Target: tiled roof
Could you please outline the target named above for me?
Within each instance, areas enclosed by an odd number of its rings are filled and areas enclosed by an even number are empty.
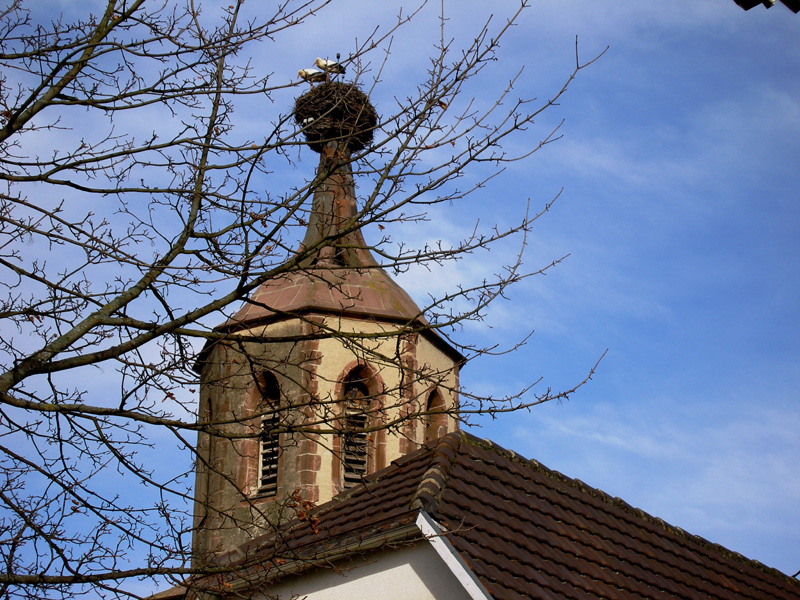
[[[239,311],[219,328],[226,329],[236,329],[279,318],[313,312],[318,312],[340,316],[355,316],[409,323],[414,322],[426,323],[421,311],[402,288],[392,280],[384,270],[377,266],[358,268],[328,266],[320,269],[310,268],[286,273],[268,281],[258,288]]]
[[[321,507],[278,537],[268,535],[243,547],[223,562],[229,563],[260,558],[260,572],[275,572],[278,565],[340,555],[368,540],[388,539],[392,531],[407,530],[419,510],[427,511],[448,533],[447,538],[495,600],[531,598],[591,600],[601,598],[752,600],[800,598],[800,583],[777,571],[668,524],[602,492],[488,442],[458,431],[400,459]]]

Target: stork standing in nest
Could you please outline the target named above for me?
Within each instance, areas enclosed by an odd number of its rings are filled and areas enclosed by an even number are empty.
[[[302,69],[298,71],[298,78],[302,80],[306,81],[313,87],[313,83],[319,83],[324,81],[328,81],[329,75],[321,70],[310,68],[306,69]]]
[[[340,54],[337,54],[337,62],[319,57],[315,61],[315,66],[322,70],[326,75],[326,82],[330,81],[330,74],[344,74],[346,71],[345,67],[338,62],[340,58]]]

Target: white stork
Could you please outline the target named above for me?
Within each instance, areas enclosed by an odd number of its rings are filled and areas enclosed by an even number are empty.
[[[313,88],[313,83],[318,83],[323,81],[327,81],[328,74],[324,72],[317,69],[310,69],[302,69],[298,71],[298,78],[302,80],[307,81]]]
[[[345,67],[338,62],[318,57],[313,64],[326,73],[327,79],[329,82],[330,74],[345,74]]]

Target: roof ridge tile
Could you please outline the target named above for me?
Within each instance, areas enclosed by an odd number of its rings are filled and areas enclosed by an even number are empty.
[[[410,504],[410,509],[422,510],[431,515],[436,515],[442,494],[446,488],[461,445],[464,438],[462,432],[453,432],[435,440],[431,445],[431,458],[428,468],[421,478]]]

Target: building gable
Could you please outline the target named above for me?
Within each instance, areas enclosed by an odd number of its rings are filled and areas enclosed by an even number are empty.
[[[472,600],[470,596],[455,576],[447,567],[429,542],[421,541],[415,544],[365,553],[358,553],[337,565],[337,570],[327,569],[315,569],[310,572],[283,580],[252,596],[254,600],[267,600],[273,598],[302,598],[306,600],[351,600],[357,598],[374,598],[379,597],[383,600]]]

